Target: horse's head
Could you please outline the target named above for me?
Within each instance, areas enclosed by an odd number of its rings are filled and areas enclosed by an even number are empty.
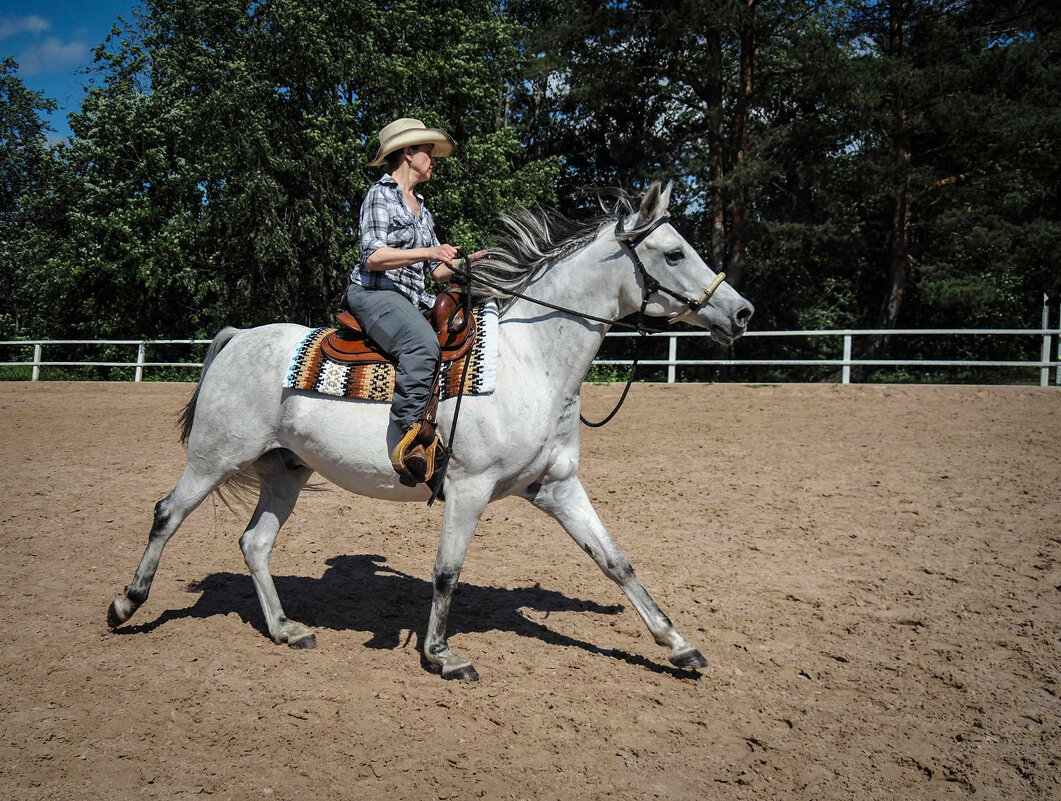
[[[654,182],[646,193],[636,214],[621,223],[617,231],[619,238],[637,266],[636,276],[640,297],[632,300],[646,315],[670,318],[671,322],[681,320],[709,331],[719,343],[729,344],[744,334],[754,310],[752,305],[710,268],[682,236],[669,224],[667,211],[671,195],[671,184],[662,190],[659,182]]]

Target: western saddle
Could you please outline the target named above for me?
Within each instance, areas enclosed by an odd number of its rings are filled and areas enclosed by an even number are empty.
[[[462,357],[470,348],[474,340],[475,322],[471,313],[469,293],[458,284],[449,284],[436,298],[429,320],[437,334],[442,353],[441,362],[446,363]],[[358,320],[349,311],[343,310],[337,314],[338,328],[324,338],[321,344],[322,352],[332,360],[346,364],[397,363],[395,359],[381,349],[367,337]]]
[[[437,433],[436,414],[440,391],[438,377],[442,365],[463,357],[473,345],[477,326],[472,314],[470,293],[460,285],[451,283],[437,296],[430,315],[430,321],[437,335],[441,351],[441,358],[432,381],[432,393],[423,415],[404,435],[391,454],[391,461],[401,483],[411,487],[423,482],[431,483],[448,454]],[[337,362],[358,365],[389,362],[395,364],[396,360],[368,338],[357,319],[346,309],[336,315],[339,327],[321,341],[321,350],[324,355]]]

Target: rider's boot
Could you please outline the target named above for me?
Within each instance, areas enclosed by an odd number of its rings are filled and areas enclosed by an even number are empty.
[[[390,454],[392,465],[399,476],[400,482],[408,487],[428,481],[434,474],[441,447],[439,437],[433,420],[422,418],[405,431],[404,435]]]

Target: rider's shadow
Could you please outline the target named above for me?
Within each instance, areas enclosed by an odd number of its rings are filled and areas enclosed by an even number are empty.
[[[404,646],[414,634],[423,643],[432,596],[432,583],[389,567],[384,556],[364,554],[336,556],[326,561],[328,568],[320,578],[278,576],[273,579],[289,617],[315,629],[370,631],[371,636],[364,644],[368,648],[392,649]],[[696,676],[696,672],[677,669],[622,650],[602,648],[561,633],[519,612],[528,608],[547,616],[554,612],[582,612],[615,616],[625,609],[621,604],[603,605],[536,586],[509,589],[460,583],[454,597],[448,624],[448,634],[505,630],[554,645],[575,647],[638,665],[653,671],[685,677]],[[268,637],[267,630],[249,574],[218,572],[190,585],[188,591],[201,593],[193,606],[164,612],[155,620],[119,628],[117,634],[137,634],[151,631],[174,619],[205,618],[237,612],[243,620]]]

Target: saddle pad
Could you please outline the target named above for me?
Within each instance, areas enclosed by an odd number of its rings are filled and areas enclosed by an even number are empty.
[[[360,365],[341,364],[327,357],[321,352],[320,343],[334,328],[317,328],[306,335],[295,349],[283,387],[342,397],[372,401],[391,402],[395,383],[395,366],[389,363]],[[444,363],[439,375],[440,401],[455,396],[458,392],[465,361],[470,359],[465,390],[465,395],[481,395],[493,393],[495,386],[498,343],[498,310],[495,301],[489,301],[473,310],[478,328],[474,344],[464,357],[452,362]]]

